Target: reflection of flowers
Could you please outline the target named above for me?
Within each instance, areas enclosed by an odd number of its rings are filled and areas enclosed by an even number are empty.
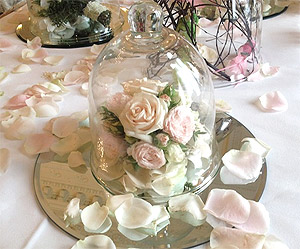
[[[138,142],[131,146],[128,150],[128,154],[132,156],[137,162],[138,165],[143,168],[150,169],[157,169],[163,166],[166,162],[164,154],[162,150],[148,143],[142,142]]]

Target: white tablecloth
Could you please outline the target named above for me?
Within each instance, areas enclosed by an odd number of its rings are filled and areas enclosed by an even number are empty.
[[[298,249],[300,245],[300,108],[300,11],[299,4],[292,4],[285,13],[273,18],[263,21],[262,53],[264,61],[281,68],[279,73],[274,76],[258,82],[251,82],[243,83],[234,88],[220,89],[215,91],[216,99],[223,99],[232,105],[232,115],[241,122],[258,138],[262,140],[272,147],[272,152],[267,156],[268,172],[266,187],[260,202],[265,205],[270,214],[271,224],[270,232],[285,242],[292,249]],[[51,222],[40,208],[35,196],[33,186],[33,174],[35,157],[30,158],[22,153],[22,141],[7,140],[1,131],[0,136],[0,147],[7,147],[11,152],[12,162],[6,173],[0,177],[0,248],[56,248],[69,248],[77,241]],[[49,55],[65,55],[63,62],[57,66],[34,64],[30,65],[33,71],[25,74],[10,74],[9,79],[0,84],[0,89],[6,93],[0,98],[0,107],[4,105],[9,98],[22,91],[33,84],[45,81],[42,77],[42,72],[48,71],[53,72],[68,69],[78,60],[89,54],[89,47],[73,49],[48,49]],[[261,111],[255,104],[256,100],[263,94],[275,90],[281,91],[288,101],[289,107],[287,111],[282,113],[269,113]],[[72,86],[70,94],[64,96],[64,100],[60,105],[60,115],[68,115],[76,111],[87,109],[88,105],[86,97],[80,95],[78,86]],[[4,66],[7,72],[19,63],[21,51],[26,46],[13,32],[3,35],[3,31],[1,37],[5,37],[20,45],[12,52],[0,52],[0,66]],[[0,20],[0,29],[8,31],[11,24],[5,24],[9,18],[13,23],[11,15]],[[37,122],[37,131],[43,127],[48,118],[39,118]]]

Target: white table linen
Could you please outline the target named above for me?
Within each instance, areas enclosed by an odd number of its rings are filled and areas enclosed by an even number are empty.
[[[280,66],[279,73],[261,81],[243,83],[234,88],[219,89],[215,91],[216,99],[225,99],[232,107],[232,115],[243,124],[258,138],[262,140],[273,148],[267,158],[268,169],[266,186],[260,202],[265,205],[270,214],[271,224],[270,233],[281,239],[292,249],[298,249],[300,244],[300,111],[300,4],[291,4],[286,12],[276,17],[263,21],[262,52],[263,60],[274,66]],[[33,185],[33,171],[36,157],[25,156],[22,149],[23,141],[14,140],[7,140],[1,131],[0,136],[0,148],[4,147],[10,149],[12,162],[6,173],[0,177],[0,247],[5,249],[24,248],[28,249],[32,248],[55,249],[71,248],[76,240],[57,227],[47,216],[40,207],[35,195]],[[57,66],[30,64],[32,71],[24,74],[10,74],[10,78],[0,84],[0,90],[4,91],[4,96],[0,97],[0,107],[3,107],[10,97],[22,92],[31,85],[46,81],[42,76],[42,72],[56,72],[69,69],[78,60],[89,54],[89,47],[72,49],[47,49],[50,55],[64,55],[63,61]],[[289,104],[288,111],[281,113],[267,113],[258,108],[255,103],[262,94],[275,90],[279,90],[286,98]],[[69,94],[63,96],[63,102],[59,103],[60,109],[59,116],[66,115],[89,108],[87,98],[79,94],[79,86],[71,86]],[[20,63],[21,51],[26,45],[16,37],[15,33],[4,34],[0,32],[0,37],[8,38],[14,43],[20,45],[12,52],[0,52],[0,66],[4,66],[6,71],[10,71]],[[44,124],[50,118],[36,118],[37,132],[41,131]],[[4,25],[14,13],[0,20],[0,30]]]

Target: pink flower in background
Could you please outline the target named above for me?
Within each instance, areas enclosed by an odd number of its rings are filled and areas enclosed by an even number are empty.
[[[247,62],[245,57],[239,54],[239,55],[235,57],[231,60],[229,62],[226,68],[224,68],[229,76],[234,75],[240,75],[240,74],[245,76],[246,74],[247,66]]]
[[[166,162],[166,161],[163,150],[160,149],[148,143],[144,142],[137,142],[127,150],[127,153],[133,157],[137,162],[140,167],[148,169],[158,169],[163,166]]]
[[[162,147],[163,145],[163,147],[167,146],[169,140],[169,136],[163,133],[160,133],[156,135],[156,137],[159,141]]]
[[[123,109],[126,104],[130,101],[132,97],[128,95],[121,92],[118,92],[109,98],[107,102],[107,106],[108,110],[112,112],[118,116],[119,116]]]
[[[164,128],[163,130],[171,136],[175,141],[180,143],[185,144],[190,140],[193,134],[194,128],[195,130],[194,118],[190,108],[189,108],[185,106],[178,106],[173,109],[171,109],[164,123]]]

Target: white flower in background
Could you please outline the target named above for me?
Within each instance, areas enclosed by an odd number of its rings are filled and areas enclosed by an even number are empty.
[[[186,156],[184,152],[182,150],[179,144],[173,143],[168,146],[166,152],[167,150],[166,157],[169,162],[178,163],[182,162],[185,158]]]
[[[132,99],[126,104],[123,110],[120,114],[119,119],[123,126],[126,134],[128,136],[134,137],[150,143],[152,143],[152,138],[149,134],[155,131],[163,128],[163,124],[165,116],[168,110],[167,105],[163,100],[158,98],[154,95],[149,93],[141,92],[134,95]]]
[[[80,217],[80,213],[81,211],[79,206],[80,202],[80,199],[78,198],[73,198],[69,203],[64,213],[64,220],[66,224],[67,228],[70,224],[74,225],[77,224],[81,221]]]
[[[122,83],[122,85],[126,94],[133,95],[136,93],[142,92],[146,92],[151,93],[157,95],[161,91],[167,86],[168,82],[161,82],[158,80],[152,80],[145,78],[141,79],[137,79],[128,81]]]

